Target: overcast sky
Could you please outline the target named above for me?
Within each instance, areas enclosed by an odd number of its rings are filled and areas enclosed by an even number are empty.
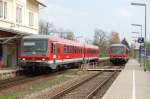
[[[94,29],[97,28],[101,29],[109,33],[112,31],[116,31],[120,33],[120,37],[121,39],[125,37],[129,41],[131,42],[134,38],[131,37],[137,35],[130,32],[140,32],[140,28],[138,27],[133,27],[130,25],[134,23],[138,24],[142,24],[143,26],[143,34],[144,32],[144,7],[135,6],[131,6],[130,4],[131,2],[146,3],[147,5],[148,11],[146,12],[150,12],[150,2],[145,2],[149,0],[43,0],[43,1],[47,6],[47,7],[41,10],[40,18],[54,23],[54,25],[58,28],[70,29],[70,30],[74,31],[76,36],[83,36],[84,38],[88,38],[92,39],[94,34]],[[147,28],[148,28],[147,32],[148,34],[150,30],[148,27],[150,27],[149,21],[150,19],[150,13],[148,13],[148,21]],[[147,38],[150,39],[150,37]],[[147,35],[150,36],[149,34]]]

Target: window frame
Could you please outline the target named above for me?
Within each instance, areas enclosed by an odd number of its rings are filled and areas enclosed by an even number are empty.
[[[34,12],[30,11],[29,12],[29,26],[34,26]]]
[[[0,19],[7,19],[8,17],[8,1],[6,0],[0,0],[0,1],[2,4],[0,7]]]
[[[16,23],[18,24],[22,24],[23,20],[23,7],[21,5],[17,4],[16,7]],[[19,11],[19,12],[18,13],[18,11]]]

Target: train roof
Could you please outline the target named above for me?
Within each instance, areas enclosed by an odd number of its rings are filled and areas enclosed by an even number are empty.
[[[83,47],[84,45],[84,44],[80,43],[76,41],[69,40],[61,38],[56,37],[54,38],[48,35],[33,35],[29,36],[25,36],[24,39],[47,39],[53,41],[57,43],[70,45],[75,46]],[[85,48],[86,47],[89,48],[98,49],[98,47],[93,45],[85,44]]]
[[[86,48],[90,48],[99,49],[99,47],[94,45],[86,44],[85,45]]]
[[[127,47],[125,45],[121,44],[113,44],[110,46],[122,46]]]
[[[116,46],[122,46],[127,48],[126,45],[122,44],[112,44],[111,47]]]
[[[84,45],[81,43],[74,41],[61,38],[50,38],[50,40],[58,43],[63,44],[75,46],[83,47]]]

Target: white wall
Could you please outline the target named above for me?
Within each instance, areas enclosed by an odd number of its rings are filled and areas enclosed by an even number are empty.
[[[39,6],[38,2],[35,1],[37,0],[6,0],[8,3],[7,15],[7,19],[2,19],[1,17],[0,22],[0,27],[4,28],[17,30],[23,32],[31,33],[36,34],[38,33],[38,23],[39,17],[38,19],[39,11]],[[16,5],[20,5],[22,8],[22,22],[21,24],[17,24],[16,21]],[[33,26],[29,26],[29,11],[32,11],[34,14],[34,24]]]

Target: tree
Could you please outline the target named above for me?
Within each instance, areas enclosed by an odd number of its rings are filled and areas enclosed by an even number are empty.
[[[39,34],[44,35],[49,35],[50,31],[54,31],[55,29],[53,23],[42,21],[44,20],[40,20],[39,25]]]
[[[125,45],[129,48],[130,48],[129,44],[125,38],[121,41],[122,42],[120,43]]]
[[[101,56],[107,56],[105,55],[109,52],[106,52],[109,50],[107,50],[109,46],[108,39],[107,38],[109,37],[107,37],[105,32],[103,30],[99,29],[95,29],[94,33],[95,31],[93,44],[98,46],[101,54]]]
[[[105,41],[106,37],[105,32],[103,30],[99,29],[95,29],[94,40],[93,44],[96,45],[100,47],[102,47]]]
[[[65,34],[64,38],[70,40],[75,40],[75,36],[73,32],[69,31],[68,32],[64,32]]]
[[[54,27],[53,23],[42,21],[44,20],[40,20],[39,25],[39,34],[44,35],[50,35],[51,32],[51,36],[55,37],[59,37],[71,40],[75,40],[75,38],[74,33],[70,30],[69,29],[65,30],[62,28],[57,29],[59,28],[55,28],[55,25]]]
[[[91,44],[92,40],[88,38],[85,38],[85,43],[87,44]]]
[[[120,40],[119,33],[115,32],[112,32],[110,38],[110,44],[117,44],[121,43]]]

